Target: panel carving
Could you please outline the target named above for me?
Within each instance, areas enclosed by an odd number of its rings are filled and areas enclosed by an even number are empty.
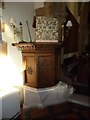
[[[24,50],[35,50],[36,48],[35,44],[31,42],[32,43],[28,42],[30,43],[23,42],[25,43],[12,43],[13,46],[16,46],[23,51]]]
[[[27,69],[28,74],[33,74],[33,71],[31,66],[30,65]]]
[[[30,86],[35,87],[37,86],[36,75],[36,57],[32,54],[26,57],[26,72],[27,80],[26,80],[29,85],[30,83]]]
[[[50,68],[50,63],[49,65],[48,60],[44,59],[38,63],[40,63],[40,66],[41,74],[47,74],[48,70],[49,66]]]
[[[42,54],[44,55],[39,55],[38,58],[38,76],[39,86],[42,86],[43,84],[43,87],[46,87],[46,85],[49,86],[54,84],[54,78],[53,80],[54,76],[54,70],[53,66],[55,66],[53,64],[54,58],[52,54],[48,55],[46,55]]]

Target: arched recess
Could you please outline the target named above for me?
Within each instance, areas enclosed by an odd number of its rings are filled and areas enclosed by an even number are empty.
[[[84,2],[86,3],[82,3],[82,6],[80,16],[80,21],[79,34],[78,47],[79,56],[80,55],[82,55],[86,53],[86,48],[88,44],[89,46],[90,42],[90,34],[89,36],[90,32],[90,23],[88,19],[90,19],[90,2]]]

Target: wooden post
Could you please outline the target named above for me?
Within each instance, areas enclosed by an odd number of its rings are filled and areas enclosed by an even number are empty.
[[[7,55],[7,43],[3,41],[4,42],[0,42],[0,55]]]

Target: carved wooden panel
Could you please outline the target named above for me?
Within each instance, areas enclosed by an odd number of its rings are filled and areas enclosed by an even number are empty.
[[[27,79],[27,83],[31,85],[29,86],[36,87],[37,86],[36,75],[36,57],[33,55],[29,55],[28,57],[27,55],[26,62],[26,73]]]
[[[47,55],[46,53],[46,55],[44,54],[42,55],[38,55],[38,72],[37,70],[38,74],[38,81],[39,87],[45,87],[52,86],[54,83],[54,56],[51,54]]]

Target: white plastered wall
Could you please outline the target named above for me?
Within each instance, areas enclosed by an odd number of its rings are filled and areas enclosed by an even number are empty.
[[[7,54],[13,61],[17,67],[18,69],[21,73],[21,75],[23,71],[22,68],[22,55],[20,50],[16,47],[12,46],[12,43],[17,42],[18,42],[21,40],[17,37],[16,36],[14,40],[14,36],[12,28],[11,29],[9,21],[12,16],[15,19],[16,25],[18,28],[20,27],[19,24],[21,21],[23,25],[23,40],[27,42],[29,42],[30,41],[27,27],[26,21],[28,21],[31,34],[32,40],[35,41],[35,30],[32,26],[33,21],[33,17],[35,13],[33,12],[35,12],[34,9],[34,3],[32,2],[5,2],[4,5],[4,9],[2,9],[2,19],[4,20],[5,24],[5,31],[6,32],[2,33],[2,37],[3,41],[7,42]],[[13,72],[12,70],[9,71]]]

